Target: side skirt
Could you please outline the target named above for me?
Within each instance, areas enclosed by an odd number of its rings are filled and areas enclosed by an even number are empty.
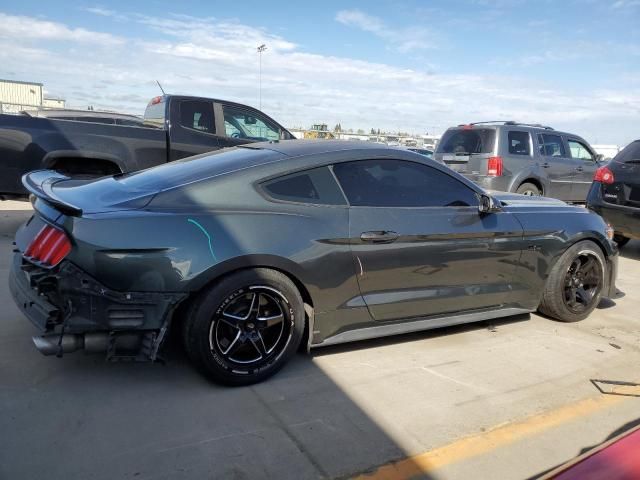
[[[428,318],[409,321],[399,321],[382,325],[362,328],[343,332],[327,338],[319,344],[310,345],[313,348],[394,335],[395,335],[438,328],[499,318],[523,314],[527,313],[531,313],[532,310],[520,308],[506,308],[496,310]]]

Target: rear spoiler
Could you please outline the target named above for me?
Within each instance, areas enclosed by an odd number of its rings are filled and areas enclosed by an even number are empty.
[[[22,176],[22,183],[29,193],[55,207],[63,213],[74,216],[82,216],[82,209],[59,198],[53,191],[53,186],[57,183],[63,181],[70,180],[70,177],[52,170],[37,170],[28,173]]]

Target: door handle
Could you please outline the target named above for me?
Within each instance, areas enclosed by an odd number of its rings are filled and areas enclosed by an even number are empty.
[[[551,165],[547,162],[545,162],[541,164],[541,167],[545,168],[549,168]]]
[[[365,242],[376,243],[391,243],[399,238],[399,234],[395,232],[391,231],[369,231],[361,233],[360,239]]]
[[[581,166],[578,167],[577,166],[575,170],[578,172],[583,172],[584,170],[585,169]]]

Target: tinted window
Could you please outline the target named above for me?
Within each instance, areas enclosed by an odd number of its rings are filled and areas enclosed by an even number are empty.
[[[530,155],[530,135],[528,132],[514,131],[509,131],[508,134],[509,153],[513,155]]]
[[[413,162],[381,159],[335,164],[333,169],[351,205],[358,206],[421,207],[454,206],[471,206],[479,204],[474,192],[461,182],[447,174],[433,168]]]
[[[272,122],[261,116],[253,112],[245,111],[241,109],[229,106],[224,106],[224,119],[226,135],[237,138],[260,140],[276,140],[280,139],[280,128]]]
[[[180,123],[183,127],[197,130],[208,133],[215,133],[214,122],[213,105],[211,102],[199,101],[184,101],[180,103]]]
[[[622,150],[614,157],[613,161],[624,163],[629,162],[640,163],[640,141],[634,141]]]
[[[495,144],[495,129],[472,128],[467,130],[449,130],[445,133],[441,142],[439,143],[438,150],[441,153],[489,153],[493,152]]]
[[[543,134],[538,134],[539,151],[541,155],[546,156],[559,157],[563,157],[566,155],[563,143],[561,137],[557,135]]]
[[[342,194],[335,180],[328,167],[321,167],[315,169],[299,172],[272,180],[263,184],[264,189],[268,195],[276,199],[288,201],[317,204],[338,205],[343,205],[346,203]]]
[[[581,159],[587,161],[596,161],[593,155],[586,146],[582,143],[576,140],[568,140],[568,143],[572,158]]]

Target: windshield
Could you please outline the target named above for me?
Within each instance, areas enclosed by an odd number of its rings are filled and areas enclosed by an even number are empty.
[[[494,149],[495,143],[495,129],[478,128],[480,129],[472,128],[474,129],[453,129],[446,131],[438,147],[438,153],[469,154],[491,153]]]

